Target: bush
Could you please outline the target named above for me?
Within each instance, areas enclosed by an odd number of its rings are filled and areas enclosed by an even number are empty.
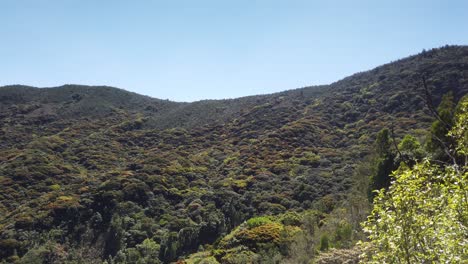
[[[283,229],[282,224],[270,222],[272,223],[268,223],[248,229],[241,230],[238,234],[235,235],[236,238],[245,243],[250,244],[263,243],[267,242],[278,243],[280,240],[280,234]]]
[[[299,226],[302,224],[301,220],[302,220],[301,216],[298,213],[294,212],[287,212],[280,217],[280,222],[285,225],[292,226]]]
[[[321,237],[320,242],[320,251],[324,251],[328,250],[330,245],[329,244],[329,239],[327,234],[323,234]]]
[[[61,186],[58,184],[52,184],[54,185],[49,186],[50,190],[55,191],[60,190]]]
[[[249,219],[247,222],[247,226],[250,228],[258,227],[259,226],[273,222],[267,217],[256,217]]]

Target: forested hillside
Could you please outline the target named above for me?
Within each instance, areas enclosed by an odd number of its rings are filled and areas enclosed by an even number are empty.
[[[183,263],[307,263],[313,258],[320,263],[331,263],[336,256],[355,260],[360,253],[354,242],[365,238],[359,226],[369,212],[368,186],[372,183],[373,168],[369,165],[377,154],[374,145],[379,131],[388,127],[391,144],[399,144],[405,135],[410,134],[423,146],[427,143],[434,118],[427,103],[438,106],[444,94],[451,93],[455,105],[468,91],[468,46],[446,46],[396,61],[362,73],[358,73],[330,85],[300,88],[279,93],[224,100],[209,100],[190,103],[181,103],[147,97],[116,88],[69,85],[53,88],[37,88],[15,85],[0,88],[0,262],[14,263],[167,263],[179,261]],[[423,77],[428,85],[424,90]]]

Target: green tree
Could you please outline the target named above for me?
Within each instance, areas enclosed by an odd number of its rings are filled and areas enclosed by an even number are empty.
[[[324,251],[328,250],[330,246],[329,243],[329,239],[327,234],[323,234],[321,237],[320,242],[320,251]]]
[[[377,135],[375,143],[375,159],[373,162],[373,175],[371,175],[370,183],[368,191],[369,199],[372,200],[375,195],[375,190],[386,189],[390,186],[391,180],[391,175],[392,171],[396,169],[395,158],[395,154],[392,152],[391,147],[390,133],[388,129],[384,128]]]
[[[432,123],[430,134],[426,144],[426,148],[428,152],[432,153],[432,159],[440,161],[446,161],[450,160],[449,153],[448,153],[453,147],[453,142],[452,138],[448,136],[448,133],[451,129],[453,125],[453,120],[454,116],[455,106],[453,94],[450,92],[443,96],[441,102],[438,107],[437,110],[438,119]]]
[[[417,161],[420,161],[424,156],[424,152],[418,140],[413,136],[408,134],[409,135],[406,135],[398,145],[399,152],[405,157],[400,158],[408,161],[410,161],[413,163]]]
[[[449,132],[449,136],[451,136],[456,143],[455,150],[455,154],[459,156],[459,160],[466,166],[468,165],[468,159],[467,161],[468,153],[468,94],[462,98],[457,106],[453,129]]]
[[[364,230],[368,235],[370,242],[364,243],[367,247],[365,263],[461,263],[468,258],[468,204],[468,164],[455,164],[442,166],[432,163],[427,159],[411,168],[403,165],[394,174],[395,181],[387,192],[379,191],[374,201],[374,208],[368,219],[363,225]],[[453,128],[448,135],[455,144],[458,154],[466,159],[466,147],[468,143],[468,100],[464,99],[460,105]]]
[[[390,147],[391,149],[390,133],[389,129],[385,128],[384,128],[377,134],[375,144],[375,149],[378,156],[385,156],[391,154],[391,152]]]

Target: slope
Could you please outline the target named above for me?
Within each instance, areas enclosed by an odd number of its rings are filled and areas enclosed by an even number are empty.
[[[458,99],[468,91],[468,47],[451,46],[429,51],[394,62],[363,73],[359,73],[327,86],[302,88],[269,95],[255,96],[229,100],[212,100],[189,103],[178,103],[155,99],[108,87],[69,86],[45,89],[18,86],[0,87],[1,130],[0,169],[0,258],[12,260],[45,254],[58,263],[77,257],[91,262],[111,258],[117,260],[138,253],[143,244],[151,242],[160,260],[167,262],[194,251],[201,245],[212,243],[250,217],[320,208],[326,211],[345,197],[352,184],[357,163],[370,153],[369,146],[374,140],[375,133],[384,127],[394,126],[397,138],[409,132],[421,137],[431,121],[423,99],[424,93],[421,86],[421,75],[426,74],[435,104],[445,92],[452,91]],[[50,250],[51,245],[60,247],[61,251]]]

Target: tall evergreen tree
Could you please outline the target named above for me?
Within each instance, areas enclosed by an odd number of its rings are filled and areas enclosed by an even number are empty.
[[[453,121],[455,109],[454,97],[451,91],[443,96],[440,104],[437,109],[437,120],[433,122],[428,140],[426,146],[427,151],[432,154],[432,159],[439,161],[446,161],[450,160],[450,153],[453,149],[454,144],[453,139],[447,136],[453,125]]]
[[[373,170],[374,172],[370,179],[369,194],[369,199],[372,200],[375,195],[374,190],[386,189],[390,186],[391,180],[391,172],[397,168],[395,162],[396,154],[392,151],[391,146],[390,132],[387,128],[383,128],[377,135],[375,143],[375,159],[373,163]]]

